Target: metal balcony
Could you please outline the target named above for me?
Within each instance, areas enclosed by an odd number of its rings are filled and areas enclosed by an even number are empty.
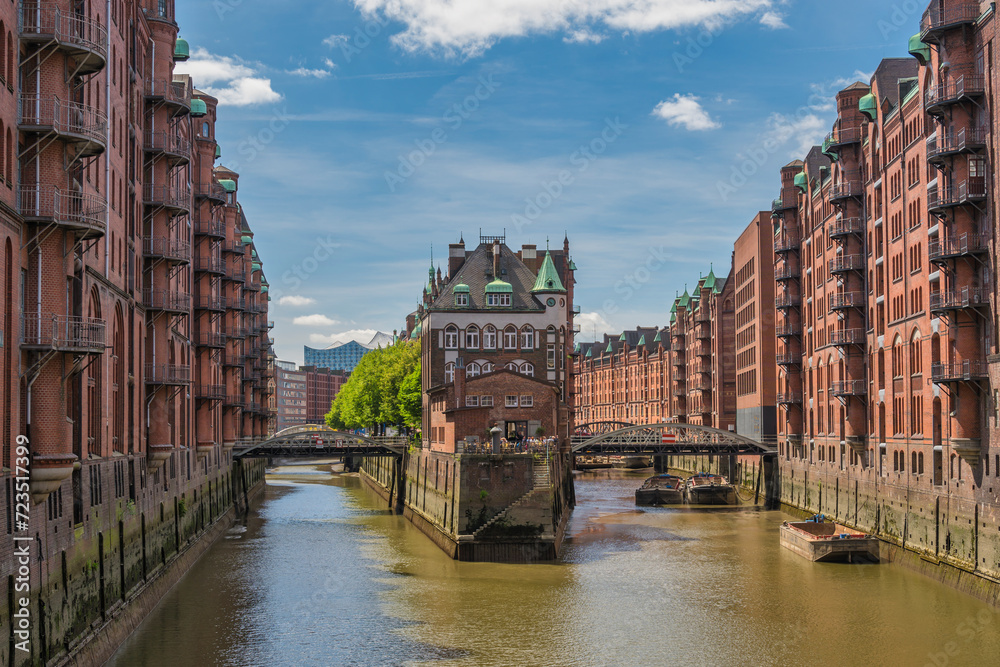
[[[64,10],[55,2],[27,2],[21,2],[21,9],[19,17],[19,34],[22,41],[55,46],[75,60],[74,74],[83,76],[97,72],[106,66],[108,50],[108,35],[106,27],[97,20]]]
[[[698,340],[707,340],[711,339],[711,327],[707,324],[699,324],[695,329],[695,338]]]
[[[191,308],[191,298],[188,294],[164,290],[144,289],[142,293],[143,305],[149,310],[166,312],[176,314],[185,314],[190,312]]]
[[[785,339],[799,336],[801,333],[801,329],[798,325],[790,324],[775,326],[775,333],[776,337]]]
[[[170,186],[145,183],[143,190],[143,203],[147,206],[157,208],[164,208],[178,214],[191,211],[191,193],[187,186],[179,185]]]
[[[195,308],[201,310],[219,312],[224,312],[226,308],[226,299],[223,297],[215,296],[208,294],[197,295]]]
[[[222,245],[222,253],[229,253],[237,255],[244,255],[246,247],[240,240],[231,242],[225,241]]]
[[[686,396],[687,392],[687,388],[684,386],[675,386],[672,390],[672,395],[676,397],[681,397]]]
[[[941,363],[933,364],[931,373],[933,382],[941,384],[960,382],[977,382],[988,378],[987,362],[975,360],[967,360],[954,363]]]
[[[965,287],[959,290],[930,293],[930,309],[932,313],[939,313],[969,309],[983,308],[989,306],[989,291],[980,287]]]
[[[954,71],[948,78],[928,88],[925,94],[925,108],[928,114],[939,116],[944,116],[949,106],[970,101],[974,101],[984,96],[985,92],[985,78],[982,74],[966,73],[956,75]]]
[[[926,139],[927,161],[933,164],[943,164],[948,157],[964,153],[974,153],[982,150],[986,147],[987,135],[987,128],[972,128],[962,127],[956,131],[952,128],[938,130],[937,136]]]
[[[859,235],[864,233],[864,223],[862,219],[857,217],[849,218],[837,218],[829,224],[828,232],[831,238],[843,237],[853,234]]]
[[[225,275],[225,263],[220,257],[204,256],[196,256],[194,264],[195,271],[198,272],[220,275]]]
[[[798,204],[797,200],[791,198],[787,200],[783,198],[777,198],[772,201],[771,209],[772,213],[780,213],[786,210],[792,210],[797,208]]]
[[[244,408],[247,403],[245,397],[242,395],[227,395],[222,404],[226,407],[240,408]]]
[[[787,392],[785,393],[778,393],[776,396],[776,402],[780,405],[802,405],[802,394],[799,392]]]
[[[225,203],[227,200],[227,192],[223,186],[215,182],[207,183],[195,182],[195,193],[196,197],[219,203]]]
[[[248,334],[246,327],[233,327],[227,330],[226,334],[229,338],[242,339],[247,338]]]
[[[182,115],[190,112],[191,104],[191,90],[184,82],[168,80],[146,80],[145,95],[146,99],[154,103],[162,104],[172,109],[176,115]]]
[[[181,386],[190,384],[190,366],[186,365],[172,364],[163,364],[147,363],[145,366],[145,373],[144,380],[147,385]]]
[[[801,272],[798,267],[789,267],[785,266],[775,271],[774,277],[776,282],[782,282],[799,279]]]
[[[686,364],[686,362],[682,355],[678,354],[674,354],[676,355],[672,355],[672,365],[676,367],[684,367]]]
[[[191,143],[188,139],[173,131],[147,131],[144,136],[144,149],[147,153],[164,157],[171,166],[178,166],[186,164],[190,161],[192,149]]]
[[[781,354],[776,356],[776,362],[778,366],[799,366],[802,362],[802,354]]]
[[[72,102],[61,101],[58,97],[45,95],[21,94],[19,98],[19,127],[22,131],[38,134],[50,134],[75,147],[77,158],[90,157],[102,154],[107,148],[108,120],[106,114],[98,108]]]
[[[829,200],[833,203],[839,202],[851,198],[862,198],[864,195],[864,187],[859,174],[854,172],[842,174],[840,180],[831,186]]]
[[[867,394],[867,383],[863,380],[849,380],[845,381],[832,382],[830,390],[832,396],[840,397],[863,396]]]
[[[863,345],[865,340],[865,334],[864,329],[856,328],[850,329],[838,329],[830,332],[830,344],[836,346]]]
[[[777,296],[775,302],[776,309],[783,310],[798,307],[801,301],[800,295],[788,294]]]
[[[829,307],[831,311],[845,310],[855,308],[863,308],[866,304],[865,297],[862,292],[840,292],[829,295]]]
[[[196,341],[197,346],[208,348],[226,348],[227,337],[223,334],[211,332],[199,332]]]
[[[227,389],[225,385],[219,384],[210,384],[208,385],[200,385],[196,388],[195,395],[196,399],[215,401],[221,401],[225,399]]]
[[[226,280],[241,283],[246,283],[245,268],[242,264],[243,263],[235,262],[224,270]]]
[[[925,42],[937,40],[943,32],[966,25],[974,24],[980,16],[980,2],[973,0],[948,0],[943,7],[939,0],[935,0],[923,14],[920,23],[920,30],[921,40]]]
[[[221,220],[213,220],[210,215],[206,220],[204,215],[197,211],[194,216],[195,220],[194,229],[194,233],[198,235],[224,239],[226,235],[226,228],[225,221]]]
[[[774,252],[777,254],[796,251],[800,248],[801,240],[797,236],[789,235],[783,235],[776,238],[774,242]]]
[[[864,271],[865,267],[865,258],[859,254],[841,255],[831,260],[828,265],[828,270],[830,274],[846,273],[852,271]]]
[[[931,262],[940,262],[962,257],[968,257],[987,254],[989,250],[990,234],[959,234],[954,238],[950,237],[942,240],[933,241],[928,243],[928,256]]]
[[[188,264],[191,259],[191,245],[186,241],[162,237],[143,237],[143,257],[150,259],[163,259],[175,264]]]
[[[245,356],[242,354],[227,352],[223,355],[222,364],[229,367],[242,367],[245,363]]]
[[[932,213],[967,204],[977,203],[987,198],[986,181],[982,176],[966,180],[954,185],[929,189],[927,195],[927,208]]]
[[[104,320],[95,318],[64,316],[36,313],[22,313],[21,318],[21,347],[27,349],[50,350],[61,352],[97,354],[104,353],[106,346],[106,324]]]
[[[39,185],[23,185],[18,190],[18,209],[24,221],[39,224],[53,224],[73,230],[81,239],[96,239],[104,236],[107,230],[108,208],[107,201],[97,196],[76,192],[62,191],[53,186]]]
[[[837,148],[853,144],[860,143],[862,139],[862,130],[861,126],[851,126],[843,125],[838,121],[834,126],[832,131],[827,136],[824,145],[827,149],[835,152]]]

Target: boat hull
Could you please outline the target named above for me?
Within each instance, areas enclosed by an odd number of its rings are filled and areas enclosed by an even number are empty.
[[[635,493],[636,505],[641,506],[676,505],[684,504],[684,495],[682,491],[678,489],[664,489],[638,489]]]
[[[813,562],[830,562],[879,561],[879,539],[853,531],[837,524],[817,524],[810,522],[790,523],[785,522],[780,529],[780,545]],[[821,530],[819,534],[808,532]]]
[[[640,469],[652,467],[652,462],[650,457],[642,456],[622,456],[613,462],[613,466],[616,468],[627,469]]]
[[[692,505],[737,505],[737,500],[735,490],[731,485],[719,485],[707,486],[701,486],[689,487],[687,490],[687,502]]]

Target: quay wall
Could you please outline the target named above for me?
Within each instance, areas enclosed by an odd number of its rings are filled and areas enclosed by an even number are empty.
[[[147,475],[144,456],[84,463],[85,478],[90,480],[87,508],[74,518],[73,481],[67,479],[48,501],[32,507],[28,532],[35,540],[18,543],[8,538],[1,552],[4,594],[0,608],[0,664],[15,667],[51,665],[102,665],[160,599],[210,545],[232,525],[236,519],[263,490],[265,461],[247,461],[242,469],[220,445],[219,451],[199,459],[193,452],[176,451],[161,469]],[[17,579],[19,560],[15,550],[20,543],[30,545],[29,591],[24,594]],[[28,645],[15,632],[20,599],[26,594],[29,600]],[[66,516],[61,514],[60,492],[68,499]],[[7,518],[11,517],[10,507],[4,507]]]

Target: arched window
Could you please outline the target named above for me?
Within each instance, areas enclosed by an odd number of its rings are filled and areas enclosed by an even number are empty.
[[[479,328],[472,324],[466,331],[466,348],[474,350],[479,349]]]
[[[495,368],[493,364],[489,362],[485,362],[482,366],[483,370],[483,373],[490,373],[494,372]]]
[[[899,470],[899,452],[894,450],[893,455],[893,470],[894,472]]]
[[[513,325],[508,325],[504,331],[504,349],[509,350],[517,350],[517,331]]]
[[[918,474],[923,475],[924,473],[924,460],[923,453],[918,453]]]
[[[912,452],[911,457],[911,472],[916,474],[918,469],[918,461],[916,452]]]
[[[534,366],[530,363],[525,363],[521,365],[519,371],[524,375],[532,377],[534,376]]]
[[[452,350],[457,349],[458,345],[458,328],[454,325],[449,325],[445,328],[444,339],[444,345],[445,349]]]
[[[450,362],[445,365],[444,380],[446,384],[454,381],[455,364]]]
[[[534,329],[529,325],[527,325],[521,329],[521,348],[525,350],[530,350],[534,349],[534,342],[535,336]]]
[[[473,378],[479,376],[481,373],[481,366],[477,363],[473,362],[468,365],[466,369],[466,378]]]
[[[511,362],[507,364],[505,368],[510,371],[516,372],[520,372],[520,369],[518,364],[514,362]]]
[[[497,348],[497,333],[495,328],[491,325],[487,325],[483,330],[483,349],[491,350]]]
[[[910,366],[910,375],[922,374],[922,346],[920,332],[915,329],[911,337],[910,352],[909,356]]]

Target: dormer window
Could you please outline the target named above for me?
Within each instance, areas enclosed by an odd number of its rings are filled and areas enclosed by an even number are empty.
[[[489,294],[487,297],[487,305],[490,306],[501,307],[505,306],[508,307],[511,305],[510,294]]]
[[[470,292],[469,286],[463,283],[460,283],[454,286],[453,292],[455,297],[455,307],[468,307],[470,302],[469,298]]]
[[[500,279],[497,279],[486,285],[485,291],[488,307],[511,307],[511,297],[513,290],[510,284]]]
[[[468,299],[469,295],[467,294],[455,294],[455,305],[459,307],[467,307],[469,303]]]

